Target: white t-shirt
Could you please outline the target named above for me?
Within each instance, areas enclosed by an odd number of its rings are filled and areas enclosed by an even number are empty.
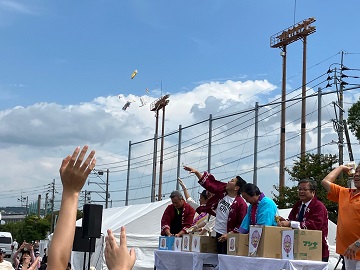
[[[12,247],[13,245],[13,250],[14,252],[17,251],[18,247],[18,242],[14,241],[13,240]]]
[[[217,233],[223,234],[227,233],[227,226],[228,218],[231,207],[232,204],[235,199],[235,197],[231,197],[227,195],[219,201],[216,211],[216,219],[214,229]]]
[[[11,263],[5,260],[4,261],[0,263],[0,270],[14,270],[14,268],[13,268]]]

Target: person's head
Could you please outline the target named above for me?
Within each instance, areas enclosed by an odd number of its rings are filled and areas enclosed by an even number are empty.
[[[204,190],[200,193],[198,194],[200,194],[199,199],[200,205],[206,204],[209,198],[208,196],[208,192],[205,190]]]
[[[241,178],[240,176],[236,176],[229,181],[228,182],[226,186],[226,189],[227,193],[235,193],[236,191],[236,194],[240,195],[240,191],[242,187],[242,186],[246,184],[246,181]]]
[[[71,263],[69,261],[66,269],[67,270],[71,270]]]
[[[356,168],[355,171],[355,173],[353,177],[354,185],[357,189],[360,189],[360,163],[359,163]]]
[[[184,203],[184,200],[182,195],[180,191],[176,190],[172,192],[171,192],[170,196],[172,203],[173,204],[176,209],[177,207],[177,209],[182,207]]]
[[[309,201],[314,198],[317,185],[315,181],[310,179],[303,179],[298,182],[298,192],[299,198],[303,203],[307,203]]]
[[[258,202],[259,197],[261,193],[260,189],[255,185],[251,183],[246,183],[248,184],[243,185],[241,189],[241,194],[245,201],[251,204],[254,204]]]
[[[0,248],[0,262],[3,262],[4,260],[5,255],[5,251],[4,250]]]
[[[26,250],[23,250],[22,253],[20,260],[21,263],[24,264],[29,264],[31,260],[30,251],[28,250],[24,251]]]
[[[35,253],[35,257],[41,256],[40,255],[40,251],[37,250]]]

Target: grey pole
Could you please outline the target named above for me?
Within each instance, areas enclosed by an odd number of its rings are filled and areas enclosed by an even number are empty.
[[[181,159],[181,146],[182,130],[182,125],[179,125],[179,130],[178,147],[178,157],[177,164],[178,162],[177,167],[177,178],[181,177],[180,176]],[[179,183],[176,179],[176,190],[179,190]]]
[[[321,94],[322,90],[319,86],[318,91],[318,124],[317,131],[318,129],[317,136],[318,134],[317,146],[317,154],[320,155],[321,153],[321,105],[322,107],[321,100]]]
[[[339,150],[339,165],[342,165],[343,163],[343,152],[344,138],[343,117],[343,86],[341,77],[342,73],[343,61],[344,53],[342,50],[341,55],[341,60],[340,79],[339,99],[339,105],[340,109],[339,114],[339,142],[338,146]],[[340,174],[340,177],[342,177],[342,174]]]
[[[259,108],[258,103],[257,101],[255,104],[255,129],[254,146],[254,163],[253,180],[253,184],[256,185],[257,185],[257,160],[258,142],[258,112]]]
[[[155,133],[154,136],[154,142],[153,159],[153,170],[152,179],[151,196],[151,202],[155,202],[156,188],[156,172],[157,154],[157,133]],[[157,111],[156,113],[158,113]]]
[[[208,148],[208,170],[209,174],[211,170],[211,146],[212,140],[211,142],[212,136],[212,114],[210,114],[209,117],[209,131]]]
[[[129,145],[128,160],[127,176],[126,193],[125,206],[128,206],[129,194],[129,189],[130,173],[130,167],[131,151],[131,141],[129,141]]]
[[[108,191],[109,193],[108,185],[109,187],[109,169],[106,170],[107,175],[106,180],[106,198],[105,209],[109,208],[108,207],[108,203],[109,195]],[[129,167],[128,170],[129,172]]]
[[[54,201],[55,197],[54,199],[55,193],[55,179],[53,179],[52,188],[52,200],[51,213],[52,211],[51,218],[51,232],[54,232]]]

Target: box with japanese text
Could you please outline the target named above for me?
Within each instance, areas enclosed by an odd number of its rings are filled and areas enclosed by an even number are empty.
[[[159,250],[172,250],[174,249],[174,245],[175,237],[171,236],[160,236],[159,239]]]
[[[249,234],[230,233],[228,234],[227,247],[227,254],[229,255],[248,256],[249,248]]]
[[[202,235],[191,235],[191,250],[192,252],[211,253],[217,253],[216,244],[216,238],[214,237]]]
[[[303,230],[295,229],[294,232],[294,259],[299,260],[309,260],[322,261],[322,231],[314,230]]]
[[[288,230],[292,228],[285,227],[269,226],[253,225],[255,226],[250,226],[249,237],[249,256],[254,257],[280,258],[281,258],[282,254],[282,249],[281,251],[282,243],[281,245],[282,236],[281,231]]]

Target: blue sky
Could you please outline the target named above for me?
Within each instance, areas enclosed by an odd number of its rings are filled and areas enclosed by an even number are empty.
[[[17,204],[16,197],[21,196],[17,190],[19,183],[26,189],[48,184],[54,178],[58,179],[57,170],[61,160],[78,145],[88,143],[104,157],[125,158],[129,140],[137,141],[149,138],[153,135],[153,116],[147,109],[141,110],[133,103],[126,113],[120,110],[127,100],[135,100],[145,95],[149,102],[160,97],[160,84],[164,93],[170,93],[174,98],[168,114],[167,131],[175,130],[179,124],[186,125],[205,118],[209,113],[222,114],[230,112],[228,104],[238,104],[237,109],[253,106],[255,101],[265,104],[279,95],[281,87],[281,63],[280,50],[270,48],[270,36],[304,19],[315,16],[317,32],[308,37],[307,57],[308,81],[326,72],[331,64],[340,61],[340,51],[345,50],[344,65],[359,69],[360,37],[358,9],[360,4],[355,0],[332,4],[315,1],[295,1],[285,0],[263,1],[184,1],[180,2],[135,0],[131,1],[34,1],[0,0],[0,30],[1,34],[0,51],[0,149],[5,162],[0,167],[4,172],[0,180],[0,189],[10,192],[2,198],[12,195],[14,201],[0,200],[0,205]],[[287,84],[288,90],[297,89],[301,84],[302,58],[302,43],[299,41],[288,46]],[[237,92],[242,82],[250,82],[250,87],[242,99],[237,99]],[[205,102],[209,96],[221,102],[222,106],[216,108]],[[347,100],[349,104],[359,98],[356,91]],[[139,72],[133,80],[129,78],[135,68]],[[179,108],[189,108],[183,114],[179,114]],[[99,166],[109,161],[99,159]],[[237,91],[229,91],[235,84]]]

